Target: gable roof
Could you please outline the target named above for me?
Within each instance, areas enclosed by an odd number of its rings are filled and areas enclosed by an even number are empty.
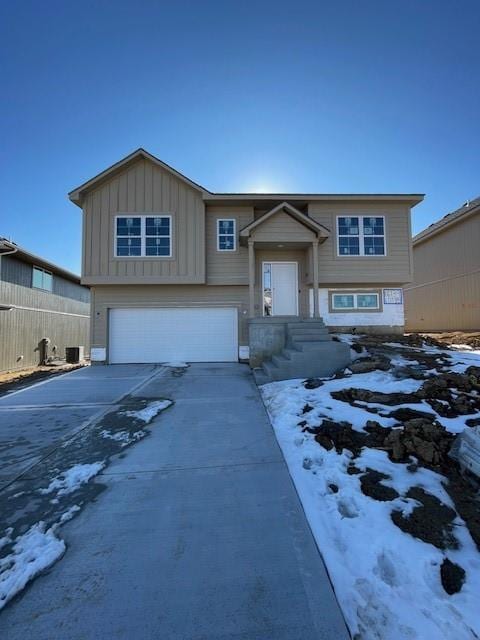
[[[200,193],[206,203],[217,204],[241,204],[270,203],[289,200],[304,204],[309,201],[377,200],[406,202],[414,206],[423,200],[425,194],[346,194],[294,193],[213,193],[201,185],[193,181],[143,148],[139,148],[95,176],[69,192],[68,197],[75,204],[81,207],[84,195],[99,183],[142,158],[150,161],[160,167]]]
[[[150,161],[160,167],[191,187],[203,194],[209,194],[210,192],[202,186],[194,182],[172,167],[144,149],[139,148],[133,152],[84,183],[68,193],[68,196],[71,201],[80,206],[83,195],[94,187],[99,183],[118,171],[127,167],[142,158]]]
[[[325,238],[329,237],[330,233],[328,229],[297,209],[286,201],[284,201],[243,228],[240,232],[240,237],[246,237],[250,235],[251,231],[262,224],[267,220],[277,213],[281,211],[285,212],[297,220],[302,224],[314,232],[320,237]]]
[[[461,221],[472,214],[480,212],[480,196],[472,200],[468,201],[458,209],[445,215],[438,221],[430,225],[425,229],[413,237],[413,245],[418,244],[444,230],[444,229]]]

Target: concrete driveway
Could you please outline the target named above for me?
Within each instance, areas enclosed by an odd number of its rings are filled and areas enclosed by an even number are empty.
[[[121,365],[113,367],[85,367],[64,375],[57,376],[0,397],[0,490],[26,469],[46,455],[65,438],[80,430],[89,422],[104,413],[122,397],[144,383],[162,368],[152,365]]]
[[[349,637],[325,570],[248,367],[238,364],[193,365],[181,376],[163,370],[147,381],[152,369],[116,366],[90,369],[71,374],[70,379],[98,381],[84,399],[95,403],[108,402],[107,381],[130,376],[126,391],[144,398],[172,397],[176,404],[152,422],[150,435],[119,458],[97,478],[108,488],[59,532],[68,544],[65,557],[9,604],[0,615],[0,634],[12,640],[46,640],[149,639],[195,640],[230,639],[294,640],[319,638],[341,640]],[[98,406],[81,406],[76,411],[98,410]],[[132,392],[135,377],[141,386]],[[78,398],[72,384],[72,398]]]

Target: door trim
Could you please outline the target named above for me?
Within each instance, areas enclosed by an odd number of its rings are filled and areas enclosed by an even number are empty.
[[[299,316],[299,296],[298,261],[278,261],[266,260],[262,262],[260,295],[261,293],[261,301],[262,317],[282,317],[280,316],[275,316],[272,312],[272,316],[266,316],[265,312],[264,303],[264,265],[267,264],[273,265],[276,264],[291,264],[295,265],[295,288],[296,316]],[[273,290],[272,292],[272,311],[273,309]],[[296,317],[294,316],[287,316],[290,317]]]

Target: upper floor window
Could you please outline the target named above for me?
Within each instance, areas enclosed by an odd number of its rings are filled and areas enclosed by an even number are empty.
[[[218,251],[236,251],[235,223],[235,219],[217,219],[217,247]]]
[[[52,273],[46,270],[39,267],[34,266],[32,274],[32,287],[52,292],[53,288],[53,277]]]
[[[115,249],[117,257],[171,257],[172,251],[171,216],[167,215],[153,216],[116,216],[116,228]]]
[[[386,255],[385,246],[385,218],[382,216],[373,217],[365,216],[357,216],[353,217],[337,217],[337,224],[338,250],[338,256],[382,256]]]

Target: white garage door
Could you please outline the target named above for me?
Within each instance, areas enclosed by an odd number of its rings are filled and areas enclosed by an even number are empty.
[[[225,362],[238,360],[238,341],[237,312],[236,308],[121,308],[110,310],[109,319],[109,362],[114,363],[156,363],[173,361],[200,362]]]

